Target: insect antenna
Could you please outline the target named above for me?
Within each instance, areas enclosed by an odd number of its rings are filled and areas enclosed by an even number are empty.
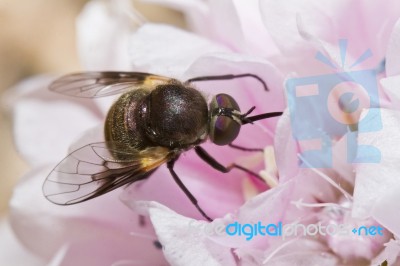
[[[242,124],[242,125],[252,123],[256,121],[273,117],[281,116],[284,113],[282,112],[274,112],[266,113],[249,117],[247,117],[255,108],[255,106],[254,106],[248,110],[246,113],[241,115],[240,117]]]

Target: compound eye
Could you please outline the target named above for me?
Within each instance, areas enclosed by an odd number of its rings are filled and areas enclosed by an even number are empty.
[[[240,112],[240,108],[234,99],[230,96],[226,94],[217,94],[213,99],[210,104],[211,117],[210,122],[210,129],[209,134],[211,141],[217,145],[225,145],[229,144],[234,140],[235,140],[239,133],[241,125],[230,117],[226,116],[218,116],[212,114],[213,110],[220,108],[228,108],[236,110]]]

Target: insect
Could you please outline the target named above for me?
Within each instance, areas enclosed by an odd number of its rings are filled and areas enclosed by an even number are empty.
[[[106,117],[104,129],[105,142],[88,144],[72,152],[53,169],[43,184],[43,193],[48,200],[58,205],[70,205],[92,199],[120,187],[149,177],[159,166],[166,164],[172,177],[206,220],[212,220],[202,209],[195,198],[182,182],[174,169],[174,164],[183,152],[194,149],[201,159],[217,170],[225,173],[235,168],[257,175],[244,167],[234,164],[225,167],[205,151],[200,145],[209,139],[216,145],[226,145],[243,150],[253,150],[231,144],[238,136],[241,126],[259,120],[281,115],[282,112],[266,113],[254,116],[249,116],[255,107],[242,114],[239,106],[233,98],[226,94],[216,94],[209,104],[199,91],[192,86],[192,82],[214,80],[224,80],[248,77],[257,79],[268,90],[264,81],[256,75],[250,74],[196,77],[183,82],[170,78],[149,73],[131,72],[83,72],[64,76],[54,81],[49,87],[51,91],[71,96],[89,98],[103,97],[118,94],[122,94],[111,107]]]

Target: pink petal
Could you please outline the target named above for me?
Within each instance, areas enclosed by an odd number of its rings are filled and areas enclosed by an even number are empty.
[[[283,85],[284,78],[279,70],[269,61],[253,56],[224,52],[226,53],[215,53],[198,58],[189,68],[184,75],[185,78],[191,78],[201,76],[235,74],[244,74],[248,73],[256,75],[265,81],[269,91],[263,90],[263,85],[258,81],[251,77],[222,81],[217,81],[199,82],[195,84],[209,96],[218,93],[225,93],[229,94],[242,103],[240,107],[245,110],[255,104],[257,112],[268,112],[282,111],[286,103],[284,98]]]
[[[355,174],[353,170],[353,164],[348,161],[348,139],[352,133],[347,133],[337,141],[334,144],[332,148],[332,167],[337,174],[338,174],[338,178],[342,179],[342,180],[347,182],[354,187],[355,179]],[[338,182],[341,183],[341,181]]]
[[[206,212],[215,217],[221,216],[238,208],[243,203],[242,190],[242,179],[247,175],[241,172],[237,173],[233,172],[228,174],[221,173],[210,167],[191,151],[182,155],[180,159],[175,165],[174,169],[185,185],[197,199]],[[150,200],[159,202],[187,216],[192,217],[203,218],[187,197],[175,182],[164,164],[148,178],[134,183],[125,189],[121,196],[122,202],[133,208],[136,200]],[[85,132],[81,137],[70,146],[69,153],[91,143],[100,142],[104,142],[103,128],[102,124]],[[213,207],[218,204],[218,208]]]
[[[70,265],[97,265],[101,266],[118,265],[141,265],[145,266],[160,265],[168,265],[164,258],[163,260],[161,250],[158,250],[158,255],[151,251],[155,249],[155,246],[144,243],[142,247],[140,244],[141,240],[136,240],[136,245],[129,244],[127,240],[122,238],[118,235],[110,234],[105,235],[101,233],[97,233],[97,237],[93,239],[87,239],[68,245],[65,250],[61,249],[59,252],[59,258],[52,258],[51,265],[69,266]]]
[[[372,260],[371,265],[379,265],[385,261],[387,261],[388,266],[389,265],[395,265],[399,264],[400,260],[399,258],[400,252],[400,248],[399,241],[398,239],[394,240],[392,238],[387,244],[386,242],[385,247],[384,249],[377,257]]]
[[[240,20],[239,28],[237,28],[237,31],[241,30],[244,38],[245,43],[245,47],[240,50],[245,53],[264,57],[268,57],[279,54],[279,50],[272,39],[269,33],[265,27],[262,19],[258,0],[254,0],[244,1],[237,0],[233,1],[236,8],[236,11]],[[223,20],[219,21],[219,23],[222,24]]]
[[[279,175],[279,180],[282,184],[296,175],[299,169],[299,160],[297,155],[298,151],[297,144],[294,139],[292,134],[290,116],[289,111],[287,108],[278,123],[275,134],[274,147],[275,145],[276,162],[278,167]]]
[[[400,74],[400,20],[398,20],[394,26],[393,30],[390,37],[389,42],[386,53],[386,72],[387,76],[391,76],[398,75]]]
[[[227,51],[226,48],[196,35],[167,25],[145,24],[134,33],[131,39],[129,48],[130,61],[133,67],[143,72],[148,72],[178,78],[180,78],[182,74],[196,59],[205,54],[213,52],[218,52]]]
[[[205,37],[211,37],[212,31],[211,22],[207,19],[210,14],[210,10],[209,6],[205,2],[197,0],[142,0],[143,2],[161,5],[177,10],[184,13],[186,22],[191,30],[196,33]]]
[[[171,265],[194,265],[234,265],[235,261],[229,248],[221,246],[207,238],[201,230],[189,230],[190,223],[195,222],[194,220],[177,214],[165,207],[155,202],[137,202],[143,209],[147,209],[160,241],[163,246],[163,250],[166,258]]]
[[[212,35],[212,39],[226,46],[231,48],[232,50],[239,51],[244,49],[244,33],[242,28],[240,22],[237,10],[233,1],[229,0],[222,0],[220,1],[209,1],[210,10],[210,14],[207,18],[211,23]],[[223,23],[227,21],[230,23]]]
[[[380,109],[380,115],[378,114],[365,125],[366,128],[377,123],[382,122],[382,129],[374,132],[360,133],[358,137],[358,145],[370,145],[378,149],[381,155],[381,159],[379,163],[371,163],[359,164],[356,169],[356,180],[354,194],[354,199],[353,216],[360,218],[365,218],[371,215],[376,203],[386,195],[391,195],[394,190],[400,185],[399,172],[399,165],[400,155],[399,151],[394,144],[400,142],[400,138],[398,133],[400,129],[400,112],[384,109]],[[363,154],[358,154],[358,156],[366,156]],[[366,110],[363,113],[370,111]]]
[[[205,260],[213,265],[223,261],[225,265],[233,259],[229,250],[233,247],[239,247],[235,252],[245,265],[258,265],[255,261],[260,261],[262,254],[254,248],[257,243],[265,245],[267,243],[274,244],[266,255],[272,254],[267,265],[290,265],[286,263],[305,262],[302,265],[336,265],[338,261],[336,257],[327,253],[327,248],[317,242],[305,240],[304,244],[292,244],[276,253],[277,244],[281,243],[280,239],[254,237],[251,241],[247,241],[243,238],[228,236],[223,232],[218,231],[218,226],[225,226],[230,223],[236,221],[240,223],[253,223],[258,221],[276,223],[280,221],[286,221],[285,215],[288,211],[288,204],[293,193],[294,182],[289,182],[259,195],[246,203],[235,216],[229,215],[221,219],[217,219],[210,223],[195,221],[176,214],[167,208],[155,202],[136,202],[136,209],[143,214],[149,214],[160,240],[164,247],[164,251],[168,261],[174,265],[184,265],[191,258],[191,265],[197,265],[197,262],[205,264]],[[220,255],[217,260],[214,251]]]
[[[394,109],[398,109],[400,105],[400,92],[399,88],[400,84],[400,75],[396,75],[394,76],[390,76],[386,78],[381,79],[380,82],[384,88],[384,92],[387,93],[392,104],[390,107]]]
[[[337,1],[310,1],[305,5],[297,1],[287,1],[283,2],[269,1],[261,1],[260,4],[264,22],[272,37],[276,41],[277,45],[283,52],[297,53],[306,49],[307,45],[301,37],[298,31],[297,19],[298,15],[303,21],[305,27],[309,33],[325,41],[332,43],[336,43],[339,38],[347,38],[350,44],[348,49],[349,53],[355,56],[360,56],[368,47],[373,53],[373,58],[368,63],[368,67],[374,67],[385,57],[385,51],[392,28],[400,13],[397,1],[391,1],[387,2],[383,5],[378,3],[366,3],[362,1],[354,1],[350,2],[341,0]]]
[[[316,240],[306,239],[298,239],[293,241],[289,243],[284,246],[281,245],[270,249],[274,253],[266,253],[266,258],[263,262],[264,265],[273,266],[284,266],[297,265],[301,266],[314,265],[330,265],[334,266],[339,264],[338,258],[329,252],[328,248]]]
[[[97,124],[99,120],[99,111],[93,103],[76,98],[63,96],[49,91],[47,87],[54,78],[40,76],[26,80],[9,90],[8,100],[10,108],[13,108],[14,120],[14,136],[17,149],[28,162],[32,164],[42,164],[64,156],[70,143],[85,130]]]
[[[135,23],[129,15],[134,16],[128,1],[120,0],[118,1],[91,1],[87,3],[77,20],[77,46],[81,62],[85,69],[90,70],[131,70],[129,58],[129,35]]]
[[[364,235],[360,236],[356,234],[343,235],[339,234],[335,235],[327,235],[326,238],[327,244],[332,251],[338,256],[347,261],[356,260],[370,260],[374,258],[378,252],[382,250],[384,244],[390,239],[391,235],[385,228],[383,231],[383,235],[376,234],[375,236],[366,236]],[[346,217],[342,222],[347,226],[351,228],[360,228],[361,226],[365,226],[369,227],[373,226],[377,227],[378,226],[382,227],[381,225],[377,224],[374,220],[370,219],[365,220],[353,219],[350,217]],[[332,220],[330,223],[334,223]]]
[[[184,75],[187,78],[212,75],[241,74],[250,73],[256,75],[264,80],[270,91],[265,91],[261,83],[253,78],[244,78],[221,81],[215,81],[195,82],[195,86],[204,93],[209,102],[213,96],[219,93],[225,93],[231,95],[238,103],[243,113],[254,105],[256,108],[251,115],[254,115],[269,112],[279,112],[284,110],[285,102],[284,94],[282,86],[283,78],[281,74],[270,62],[256,57],[230,53],[221,53],[201,57],[191,65]],[[242,126],[240,136],[233,142],[239,145],[250,147],[262,148],[272,143],[273,134],[278,118],[271,118],[254,123],[255,125]]]
[[[216,42],[224,45],[236,51],[246,50],[244,46],[245,44],[243,33],[240,20],[239,21],[238,11],[233,1],[226,0],[220,1],[211,1],[207,3],[200,1],[161,0],[147,0],[145,1],[164,5],[176,9],[184,13],[190,28],[195,32]],[[229,24],[224,22],[229,21]]]
[[[48,260],[54,257],[59,250],[67,244],[69,246],[63,259],[67,265],[86,265],[92,262],[98,265],[109,265],[118,260],[136,260],[148,262],[154,264],[163,262],[162,252],[154,247],[153,242],[156,238],[149,223],[145,227],[140,227],[138,216],[134,214],[117,199],[118,191],[110,192],[103,196],[80,204],[69,206],[61,206],[55,205],[46,200],[42,194],[42,186],[44,179],[52,168],[50,167],[34,170],[26,175],[23,180],[16,188],[10,203],[12,228],[19,239],[27,248],[42,258]],[[137,234],[149,236],[145,237],[136,236]]]
[[[396,184],[389,189],[385,191],[374,205],[371,212],[371,216],[378,222],[382,225],[390,232],[397,236],[400,235],[400,219],[397,214],[399,205],[398,205],[400,198],[399,194],[400,184]]]
[[[327,30],[331,27],[330,22],[330,13],[334,13],[336,8],[334,1],[328,1],[323,4],[317,1],[310,1],[307,5],[301,4],[297,1],[287,1],[283,2],[271,1],[260,1],[260,5],[262,17],[265,24],[272,37],[280,49],[286,53],[307,45],[298,32],[297,20],[296,16],[300,16],[305,19],[304,23],[310,33],[316,35],[320,38],[329,40],[331,31]],[[320,7],[326,7],[325,10]]]
[[[0,250],[2,251],[0,254],[0,265],[30,265],[34,266],[39,265],[44,265],[45,262],[30,252],[23,246],[21,245],[10,227],[9,221],[3,219],[0,223]]]
[[[235,54],[219,55],[200,57],[188,70],[185,74],[187,78],[206,75],[214,75],[232,73],[254,73],[266,78],[270,88],[270,92],[265,92],[259,82],[255,81],[250,78],[224,81],[217,81],[199,82],[195,84],[209,99],[215,94],[225,92],[233,96],[241,106],[242,110],[249,110],[253,105],[257,105],[257,113],[283,110],[284,100],[283,93],[279,84],[282,80],[277,70],[266,61],[247,56]],[[182,156],[176,165],[176,171],[182,180],[199,202],[200,206],[212,217],[219,217],[238,208],[243,203],[242,192],[242,179],[248,175],[240,171],[234,170],[227,174],[220,173],[199,159],[193,151],[189,151]],[[126,198],[132,200],[155,200],[186,216],[201,218],[196,210],[172,179],[165,167],[161,167],[155,174],[141,184],[133,185],[132,190]],[[272,137],[255,126],[248,125],[242,128],[239,138],[234,142],[240,145],[259,148],[272,143]],[[233,162],[243,161],[252,154],[235,150],[228,147],[220,147],[209,143],[201,145],[215,158],[224,165],[228,165]],[[273,118],[263,123],[273,130],[274,126]],[[168,194],[156,191],[168,191]],[[218,208],[213,207],[218,204]],[[250,169],[254,167],[249,165]]]
[[[292,131],[289,110],[286,110],[279,121],[275,134],[275,142],[276,161],[279,173],[279,183],[284,183],[292,179],[298,179],[299,183],[307,184],[307,186],[299,186],[298,189],[299,193],[303,195],[312,195],[320,200],[329,201],[335,200],[337,191],[322,178],[305,166],[300,168],[301,161],[298,155],[303,151],[315,149],[308,144],[304,144],[300,141],[295,141]],[[333,162],[332,167],[320,169],[323,173],[327,175],[332,179],[336,180],[340,178],[346,178],[351,182],[353,177],[351,174],[351,164],[346,162],[347,155],[347,151],[344,146],[346,139],[344,138],[332,145]],[[349,169],[350,173],[344,171]],[[338,174],[344,172],[342,176]]]
[[[184,158],[180,160],[176,165],[175,170],[185,185],[196,198],[204,211],[210,216],[214,218],[222,216],[228,212],[233,211],[239,207],[243,201],[241,190],[242,179],[244,174],[223,174],[211,169],[204,163],[191,162],[193,160]],[[204,219],[187,197],[174,181],[166,167],[162,166],[149,178],[139,183],[133,184],[123,192],[122,199],[128,206],[135,208],[135,202],[139,200],[147,200],[156,201],[166,206],[183,215],[200,219]],[[200,167],[196,166],[198,163]]]
[[[259,194],[245,203],[238,211],[230,215],[226,215],[223,219],[215,220],[212,224],[218,224],[222,222],[225,226],[236,222],[242,224],[248,223],[253,224],[260,221],[264,224],[272,223],[276,224],[280,221],[284,223],[287,219],[286,214],[289,213],[288,208],[294,208],[290,204],[294,189],[294,182],[287,182],[287,183],[271,189],[265,192]],[[222,235],[212,235],[209,237],[223,246],[241,249],[254,248],[262,249],[278,240],[277,238],[270,238],[263,236],[256,235],[250,241],[246,240],[246,237],[237,235],[229,236],[225,233]]]

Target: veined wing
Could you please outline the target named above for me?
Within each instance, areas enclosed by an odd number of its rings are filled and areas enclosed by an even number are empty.
[[[92,98],[103,97],[122,93],[134,89],[150,87],[154,87],[159,84],[163,84],[172,80],[173,79],[148,73],[136,72],[116,72],[111,71],[107,72],[83,72],[66,75],[59,78],[50,84],[49,88],[52,91],[66,95],[85,98]]]
[[[164,147],[150,147],[143,150],[130,150],[128,151],[118,148],[118,145],[107,143],[93,143],[82,147],[70,154],[64,159],[54,168],[46,179],[43,185],[43,193],[48,200],[56,204],[63,205],[69,205],[79,203],[94,198],[111,191],[121,186],[146,178],[154,170],[161,165],[169,160],[173,154],[170,150]],[[115,158],[124,158],[122,159],[113,159]]]

